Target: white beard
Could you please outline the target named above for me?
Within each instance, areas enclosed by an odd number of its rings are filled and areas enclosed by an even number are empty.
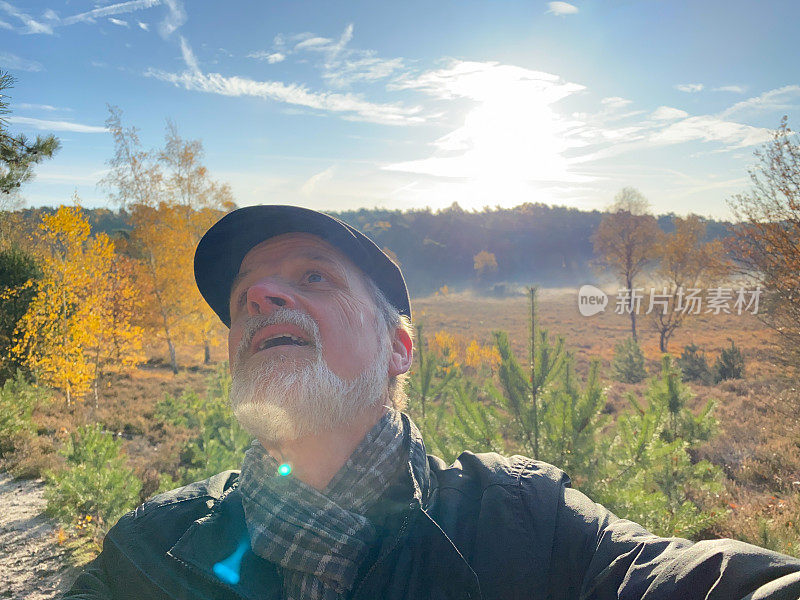
[[[366,409],[388,399],[388,372],[389,350],[387,335],[379,336],[379,353],[375,360],[362,374],[350,381],[344,380],[331,371],[324,359],[317,325],[307,314],[295,310],[280,308],[268,317],[256,317],[250,320],[237,353],[230,394],[233,412],[243,428],[260,441],[268,444],[297,439],[306,435],[331,430],[351,420]],[[267,359],[256,365],[249,365],[245,358],[254,333],[269,324],[290,323],[302,328],[312,341],[312,349],[316,355],[313,359],[304,359],[300,362],[283,357]]]

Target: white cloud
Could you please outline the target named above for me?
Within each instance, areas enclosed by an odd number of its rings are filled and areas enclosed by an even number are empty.
[[[797,108],[800,103],[800,85],[792,84],[764,92],[758,96],[737,103],[722,112],[722,116],[727,117],[740,112],[754,113],[768,111],[788,111],[786,110]]]
[[[685,118],[689,116],[689,113],[680,109],[666,106],[660,106],[651,114],[651,118],[658,121],[665,121]]]
[[[66,18],[60,22],[64,25],[70,25],[81,22],[94,22],[98,18],[107,17],[150,8],[160,5],[163,0],[130,0],[130,1],[114,4],[108,6],[96,8],[86,12],[77,14]]]
[[[149,31],[149,24],[139,21],[137,23],[140,28],[145,31]]]
[[[181,0],[163,0],[168,8],[168,13],[162,22],[158,24],[159,33],[163,38],[167,38],[186,22],[187,16]]]
[[[246,57],[268,62],[269,64],[273,64],[284,61],[286,59],[286,55],[282,53],[278,52],[259,51],[255,51],[246,55]]]
[[[420,107],[406,107],[399,104],[379,104],[366,101],[357,95],[309,91],[305,86],[272,81],[258,81],[237,76],[227,77],[217,73],[196,73],[188,71],[177,74],[151,69],[144,74],[189,90],[234,97],[247,96],[256,97],[330,112],[348,114],[357,119],[381,124],[402,125],[424,122]]]
[[[112,17],[107,20],[110,22],[116,25],[125,27],[129,27],[129,25],[126,21],[118,19]]]
[[[606,97],[601,100],[601,104],[611,109],[617,109],[622,108],[631,104],[633,102],[630,100],[625,98],[614,96],[616,97]]]
[[[14,27],[10,24],[4,21],[0,20],[0,29],[3,29],[12,30],[13,28]]]
[[[265,52],[253,53],[250,57],[263,59],[276,54],[285,59],[288,54],[293,53],[310,52],[321,56],[322,60],[318,65],[322,72],[322,77],[329,85],[340,88],[346,88],[357,82],[368,83],[388,78],[404,68],[403,58],[394,58],[386,59],[378,57],[375,51],[350,48],[347,47],[354,37],[354,24],[348,24],[337,40],[307,32],[287,38],[281,35],[276,36],[274,43],[277,52],[271,55]],[[287,39],[296,42],[290,51],[284,50]]]
[[[72,109],[68,108],[58,107],[50,105],[42,104],[21,103],[14,106],[19,109],[32,110],[57,111],[71,111]]]
[[[768,130],[724,120],[713,116],[706,115],[689,117],[669,125],[665,129],[655,132],[649,139],[656,144],[674,144],[692,141],[719,142],[726,144],[726,150],[742,148],[763,143],[770,139],[772,133]]]
[[[317,37],[313,37],[304,40],[296,44],[294,48],[295,51],[305,49],[312,48],[316,48],[322,46],[327,46],[333,41],[328,38]]]
[[[305,181],[300,188],[300,192],[304,195],[309,196],[314,194],[319,184],[323,183],[332,179],[335,171],[335,165],[333,165],[312,176]]]
[[[579,9],[575,6],[566,2],[560,1],[554,1],[552,2],[548,2],[548,9],[545,14],[553,14],[559,16],[579,13]]]
[[[200,69],[197,60],[191,48],[184,37],[180,35],[180,42],[183,59],[190,71],[195,74],[200,74]]]
[[[11,116],[6,119],[12,123],[30,126],[40,130],[51,131],[63,131],[83,133],[104,133],[107,131],[105,127],[94,126],[77,123],[62,121],[55,121],[15,116]]]
[[[746,87],[737,85],[730,85],[718,87],[713,89],[713,91],[720,92],[727,92],[738,93],[742,94],[746,92]]]
[[[678,84],[674,86],[677,90],[688,93],[694,93],[702,91],[705,86],[701,83],[690,83],[688,84]]]
[[[7,14],[20,20],[25,27],[20,33],[27,34],[42,34],[53,35],[53,30],[49,24],[42,23],[34,19],[29,15],[21,11],[11,4],[4,1],[0,1],[0,9],[4,10]]]
[[[0,52],[0,63],[5,69],[35,72],[43,70],[43,66],[38,61],[22,58],[13,54],[5,52]]]
[[[424,121],[420,107],[408,107],[394,103],[374,103],[364,100],[360,95],[310,91],[305,86],[274,81],[259,81],[236,76],[227,77],[218,73],[204,73],[200,70],[194,55],[185,39],[181,36],[181,45],[184,59],[188,69],[181,73],[171,73],[151,68],[144,74],[185,89],[234,97],[250,96],[341,114],[346,118],[384,124],[405,125]]]

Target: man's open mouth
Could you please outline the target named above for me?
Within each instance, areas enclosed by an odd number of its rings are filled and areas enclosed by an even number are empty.
[[[256,348],[256,351],[259,351],[278,346],[307,346],[308,342],[296,336],[284,334],[280,334],[268,338],[260,342]]]

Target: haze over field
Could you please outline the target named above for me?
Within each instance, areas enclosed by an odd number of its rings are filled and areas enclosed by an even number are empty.
[[[177,0],[89,1],[0,1],[0,65],[19,80],[12,94],[11,129],[28,133],[55,132],[64,145],[57,157],[37,169],[37,180],[23,191],[30,206],[67,204],[74,189],[88,208],[109,205],[97,184],[113,151],[112,137],[105,131],[106,103],[122,107],[127,124],[139,127],[146,147],[160,144],[166,118],[172,118],[185,138],[203,140],[213,177],[230,182],[238,205],[280,201],[321,209],[446,207],[456,201],[465,209],[541,201],[586,209],[605,208],[620,187],[635,186],[651,201],[655,212],[698,213],[724,219],[731,218],[724,199],[747,188],[753,149],[764,142],[785,113],[791,118],[800,100],[793,41],[800,8],[795,2],[561,2],[322,3],[232,3],[231,7]]]

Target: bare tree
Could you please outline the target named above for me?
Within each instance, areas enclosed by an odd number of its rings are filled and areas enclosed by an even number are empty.
[[[636,309],[633,292],[638,277],[647,264],[653,260],[655,248],[662,235],[655,218],[648,211],[648,203],[644,196],[636,189],[628,187],[621,190],[616,196],[608,214],[604,216],[593,238],[595,252],[598,256],[600,265],[613,272],[629,291],[630,297],[628,309],[631,322],[631,332],[633,339],[637,340],[636,319]]]
[[[765,289],[765,312],[761,313],[763,321],[778,333],[781,351],[779,357],[781,362],[793,368],[800,368],[800,141],[788,125],[788,119],[784,117],[771,140],[755,153],[758,162],[749,172],[752,186],[748,192],[734,196],[728,203],[739,222],[733,229],[733,235],[729,240],[728,247],[742,267],[744,273]]]
[[[695,215],[690,215],[686,218],[674,217],[675,229],[673,233],[662,236],[655,248],[655,254],[660,262],[654,274],[661,285],[657,305],[655,292],[650,299],[650,307],[654,326],[659,335],[659,345],[661,352],[667,352],[670,339],[676,330],[681,327],[688,316],[696,313],[689,298],[692,290],[698,289],[702,286],[709,287],[723,278],[731,271],[722,242],[718,240],[704,242],[706,226],[703,220]]]

